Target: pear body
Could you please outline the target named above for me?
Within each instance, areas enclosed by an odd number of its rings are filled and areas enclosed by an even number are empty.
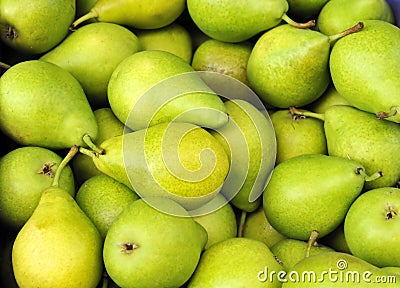
[[[187,62],[178,56],[166,51],[152,50],[138,52],[123,60],[114,71],[110,79],[108,87],[108,99],[112,110],[120,121],[133,130],[139,130],[155,124],[174,120],[188,122],[213,129],[225,125],[228,120],[222,100],[211,90]]]
[[[299,29],[288,24],[284,24],[273,28],[264,33],[257,41],[254,46],[247,65],[247,76],[251,87],[260,97],[265,103],[278,108],[288,108],[292,106],[298,107],[306,105],[314,101],[322,95],[327,88],[330,82],[329,68],[328,59],[329,61],[330,45],[329,38],[320,32],[309,29]]]
[[[399,109],[400,97],[400,83],[398,80],[400,76],[400,55],[397,50],[400,45],[400,29],[394,25],[382,20],[364,20],[364,28],[360,31],[339,39],[333,47],[330,56],[330,70],[333,84],[337,90],[350,104],[362,110],[377,114],[386,113],[393,114]],[[400,122],[400,112],[393,115],[389,115],[384,119],[396,122]]]
[[[20,52],[30,55],[43,53],[51,49],[60,43],[68,35],[68,28],[75,18],[76,6],[74,0],[62,0],[55,3],[46,0],[42,0],[33,2],[25,0],[21,1],[3,0],[0,5],[0,23],[2,30],[0,37],[3,43]]]
[[[370,189],[388,186],[394,186],[400,177],[400,128],[399,124],[387,121],[376,119],[374,114],[360,110],[351,106],[345,106],[343,105],[330,107],[325,113],[325,121],[324,126],[327,142],[328,150],[328,154],[345,158],[349,158],[362,164],[365,168],[367,174],[371,174],[381,170],[384,177],[365,183],[365,189]]]
[[[13,245],[12,256],[13,269],[17,283],[21,288],[28,287],[96,287],[102,276],[102,241],[99,233],[94,225],[82,211],[71,196],[64,190],[56,187],[52,187],[45,190],[35,211],[19,232]]]
[[[13,150],[4,155],[0,160],[0,190],[2,191],[0,195],[0,218],[2,223],[12,231],[19,231],[33,213],[40,200],[43,190],[50,186],[53,180],[53,176],[62,159],[58,154],[48,149],[40,147],[26,146],[28,147],[20,147]],[[65,189],[71,196],[75,196],[75,189],[74,176],[70,167],[68,166],[63,169],[59,184],[61,188]],[[42,172],[43,167],[49,167],[44,170]]]
[[[319,239],[319,243],[328,246],[332,248],[336,251],[338,252],[342,252],[351,254],[351,251],[350,251],[345,238],[344,231],[344,220],[336,229],[327,235]]]
[[[207,239],[207,233],[202,226],[189,217],[180,217],[164,213],[150,206],[142,198],[127,206],[111,226],[105,240],[103,252],[106,271],[113,281],[120,287],[179,287],[186,282],[196,268],[202,251]],[[157,198],[157,201],[163,201],[165,205],[176,206],[172,210],[182,209],[181,215],[185,214],[184,209],[170,199]]]
[[[384,187],[366,191],[355,200],[348,212],[344,224],[344,234],[350,250],[352,254],[370,263],[379,267],[392,266],[400,266],[399,250],[397,248],[398,242],[400,238],[400,223],[399,219],[400,195],[400,189],[392,187]]]
[[[0,82],[0,129],[9,137],[21,145],[39,146],[51,149],[60,149],[69,148],[74,145],[87,146],[82,137],[87,133],[94,141],[97,137],[98,127],[94,115],[83,90],[79,83],[69,72],[54,64],[39,60],[29,60],[17,64],[8,69],[1,77]]]
[[[260,32],[276,26],[281,22],[283,14],[288,10],[288,3],[284,0],[273,1],[269,0],[261,0],[263,1],[252,0],[245,3],[239,0],[230,1],[228,0],[219,1],[207,0],[189,0],[187,3],[189,13],[194,22],[205,34],[214,39],[225,42],[239,42],[246,41]]]
[[[325,113],[325,112],[330,106],[337,105],[349,105],[348,101],[342,96],[341,96],[333,85],[330,85],[324,93],[318,99],[307,106],[307,110],[308,109],[313,112],[318,113]]]
[[[345,158],[320,154],[306,154],[291,158],[277,165],[263,194],[263,205],[266,216],[275,229],[289,238],[301,240],[307,240],[313,230],[318,230],[320,238],[333,231],[344,219],[350,205],[361,192],[365,181],[363,176],[357,170],[364,169],[358,162]]]
[[[94,109],[99,108],[108,107],[107,92],[108,82],[113,71],[120,62],[127,57],[141,50],[139,40],[135,34],[123,26],[111,23],[105,23],[98,22],[94,23],[90,23],[81,27],[69,35],[58,46],[41,56],[40,60],[53,63],[63,68],[71,73],[80,83],[91,105]]]
[[[318,16],[317,23],[317,29],[327,35],[331,35],[339,33],[344,30],[357,24],[357,22],[372,19],[386,21],[392,24],[394,23],[394,16],[391,8],[386,0],[366,0],[362,1],[352,0],[330,0],[321,10]]]

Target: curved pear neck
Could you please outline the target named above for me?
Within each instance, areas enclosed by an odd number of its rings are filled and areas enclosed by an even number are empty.
[[[59,181],[62,170],[66,167],[69,162],[79,151],[79,147],[75,145],[71,147],[71,148],[65,157],[63,158],[56,171],[54,177],[51,187],[58,187],[59,185]]]
[[[303,23],[300,23],[293,20],[285,13],[281,17],[283,21],[284,21],[288,24],[294,27],[302,29],[310,28],[315,26],[316,25],[316,21],[315,20],[311,20],[307,22]]]
[[[345,36],[359,31],[363,29],[364,27],[364,23],[362,22],[358,22],[357,24],[337,34],[332,35],[328,36],[328,40],[330,44],[334,43],[337,40]]]
[[[69,28],[70,31],[75,31],[77,26],[86,21],[93,18],[97,18],[99,15],[97,11],[97,10],[92,8],[90,11],[79,18],[72,23]]]

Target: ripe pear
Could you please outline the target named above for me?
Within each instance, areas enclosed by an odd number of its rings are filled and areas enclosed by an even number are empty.
[[[190,34],[186,27],[176,22],[170,24],[161,28],[155,29],[136,29],[135,32],[139,40],[139,42],[143,50],[163,50],[174,54],[180,57],[190,64],[192,59],[193,49],[192,39]]]
[[[104,173],[131,188],[142,198],[151,199],[149,196],[161,196],[172,199],[191,211],[200,207],[215,197],[220,191],[229,171],[229,162],[228,157],[222,145],[206,130],[193,124],[182,122],[172,122],[159,124],[140,130],[107,139],[98,146],[104,150],[104,154],[98,155],[87,149],[80,149],[81,153],[86,153],[91,156],[97,168]],[[165,207],[156,207],[161,210]],[[167,213],[175,213],[173,210]]]
[[[367,177],[364,167],[359,163],[351,159],[321,154],[305,154],[288,159],[276,166],[263,194],[263,205],[266,216],[271,224],[276,230],[290,238],[301,240],[308,240],[313,230],[318,231],[320,237],[327,235],[342,223],[351,204],[362,191],[365,181],[372,181],[381,176],[379,172]]]
[[[109,22],[140,29],[157,29],[169,25],[177,19],[186,7],[184,0],[156,1],[149,2],[144,0],[121,0],[117,2],[113,0],[98,0],[93,5],[89,12],[75,20],[70,27],[71,31],[79,25],[87,20],[94,19],[101,22]]]
[[[170,210],[180,210],[180,215],[188,215],[180,205],[170,199],[159,197],[147,202],[143,199],[135,201],[125,208],[111,226],[105,239],[103,253],[103,257],[106,270],[111,279],[118,285],[122,287],[179,287],[187,281],[194,271],[199,261],[201,253],[207,241],[207,233],[205,229],[190,217],[181,217],[168,214],[149,206],[148,202],[163,202],[162,206],[171,206]]]
[[[315,101],[309,104],[306,109],[316,113],[325,113],[325,112],[330,106],[337,105],[349,105],[348,101],[342,96],[340,94],[332,84],[330,84],[321,97],[320,97]]]
[[[123,26],[111,23],[98,23],[90,23],[81,27],[72,33],[58,45],[40,57],[41,60],[53,63],[63,68],[71,73],[80,83],[93,109],[108,107],[107,90],[108,82],[113,71],[123,59],[141,50],[141,46],[137,37],[133,32]]]
[[[19,231],[26,222],[31,216],[40,200],[43,190],[50,186],[53,181],[53,177],[55,172],[58,168],[62,159],[58,154],[46,148],[30,146],[16,148],[0,158],[0,195],[0,215],[1,223],[13,231]],[[60,177],[59,186],[73,196],[75,195],[75,189],[74,176],[70,167],[68,166],[64,168]]]
[[[207,288],[228,287],[281,287],[281,283],[276,281],[272,282],[261,282],[257,276],[264,271],[266,267],[277,272],[282,270],[281,265],[277,262],[269,248],[262,242],[252,239],[235,237],[218,243],[212,246],[202,254],[198,265],[187,285],[188,288],[207,287]]]
[[[249,85],[246,72],[248,59],[251,53],[252,45],[249,41],[238,43],[232,43],[224,42],[213,39],[208,39],[199,45],[194,52],[191,66],[197,71],[212,71],[225,74],[239,80],[246,85]]]
[[[39,60],[28,60],[17,64],[9,68],[0,78],[0,129],[9,137],[21,145],[38,146],[50,149],[67,149],[74,145],[85,146],[91,145],[93,140],[97,139],[98,127],[92,110],[80,84],[69,72],[54,64]]]
[[[353,106],[359,109],[376,114],[378,118],[393,121],[399,123],[400,121],[399,105],[400,101],[400,83],[398,80],[400,77],[400,56],[397,49],[400,45],[400,29],[396,26],[385,21],[379,20],[365,20],[363,29],[357,33],[349,35],[337,41],[333,47],[330,56],[330,71],[333,84],[339,93]]]
[[[110,226],[122,211],[126,207],[134,201],[139,199],[138,195],[132,190],[125,185],[106,175],[100,175],[94,176],[86,180],[79,188],[76,194],[75,199],[77,203],[82,210],[92,221],[100,233],[103,239],[104,239]]]
[[[355,25],[357,22],[372,19],[385,21],[394,24],[394,16],[390,7],[386,0],[365,0],[361,1],[355,0],[330,0],[323,7],[318,15],[316,28],[321,32],[327,35],[330,35],[338,33],[348,27]]]
[[[344,224],[344,233],[349,248],[352,254],[370,263],[379,267],[390,266],[400,266],[400,253],[398,247],[400,236],[400,189],[392,187],[383,187],[366,191],[356,199],[350,208],[346,216]]]
[[[332,43],[362,29],[362,23],[358,24],[334,35],[326,35],[311,29],[299,29],[288,24],[280,25],[267,31],[257,39],[250,56],[247,67],[247,76],[251,87],[260,97],[264,102],[274,107],[281,108],[288,108],[292,106],[299,107],[309,104],[319,98],[325,91],[329,85],[331,80],[329,72],[329,59]]]
[[[297,23],[290,19],[286,14],[288,10],[289,6],[286,0],[253,0],[245,2],[238,0],[225,0],[221,1],[205,0],[188,0],[187,5],[188,11],[194,23],[210,38],[225,42],[240,42],[248,40],[259,33],[272,28],[280,24],[282,20],[294,26],[302,28],[315,26],[315,22],[311,21],[307,23]]]
[[[270,118],[274,127],[277,145],[276,165],[292,157],[305,154],[327,154],[327,146],[324,128],[324,122],[318,119],[298,116],[292,113],[287,109],[281,109],[271,113]]]
[[[0,25],[2,32],[0,35],[2,42],[16,50],[25,54],[38,54],[46,52],[59,44],[68,35],[68,28],[74,20],[75,16],[76,8],[75,0],[61,0],[54,3],[44,0],[39,0],[34,2],[27,0],[16,1],[10,0],[2,0],[0,4]]]
[[[158,123],[176,121],[189,122],[201,126],[214,129],[224,125],[229,121],[223,103],[219,96],[213,92],[187,62],[178,56],[167,51],[155,50],[136,52],[122,61],[113,72],[108,85],[108,98],[112,111],[120,121],[133,130],[143,129]]]
[[[38,205],[32,215],[18,233],[13,245],[12,254],[12,262],[14,274],[19,287],[66,287],[70,288],[77,287],[95,288],[101,279],[103,267],[102,256],[102,239],[97,229],[91,221],[79,207],[72,196],[65,190],[59,187],[59,177],[64,167],[78,150],[78,146],[73,146],[58,167],[51,186],[44,190]]]

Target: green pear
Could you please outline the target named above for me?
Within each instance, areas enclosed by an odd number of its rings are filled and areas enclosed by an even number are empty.
[[[99,144],[106,140],[106,139],[124,134],[124,131],[128,131],[126,127],[118,120],[109,107],[104,108],[100,108],[93,111],[95,117],[98,125],[98,137],[94,143]],[[73,170],[76,181],[78,185],[82,185],[82,183],[88,179],[93,176],[99,175],[103,173],[97,169],[92,160],[91,157],[86,157],[88,156],[79,152],[71,161],[71,166]]]
[[[347,242],[344,233],[344,223],[343,221],[336,229],[330,233],[326,235],[319,240],[319,243],[330,247],[334,249],[335,251],[347,253],[351,254],[351,252],[347,244]]]
[[[156,29],[148,29],[134,30],[139,40],[141,46],[143,50],[162,50],[167,51],[176,55],[184,59],[187,63],[191,63],[193,51],[192,39],[190,34],[186,27],[176,22],[174,22],[169,25]]]
[[[167,51],[155,50],[137,52],[123,60],[114,71],[110,79],[108,87],[108,98],[112,111],[120,121],[133,130],[143,129],[158,123],[174,121],[188,122],[213,129],[223,126],[229,121],[222,100],[211,90],[194,70],[191,65],[180,57]]]
[[[330,2],[330,0],[287,0],[289,7],[287,14],[294,19],[304,20],[316,18],[319,14],[321,10],[325,5],[328,2]],[[318,25],[318,20],[316,24]]]
[[[111,23],[104,23],[99,22],[87,24],[73,32],[56,47],[43,55],[38,59],[53,63],[63,68],[71,73],[80,83],[90,103],[93,108],[99,108],[108,107],[107,90],[108,83],[112,73],[121,61],[127,57],[141,50],[139,40],[135,34],[123,26]]]
[[[392,187],[383,187],[366,191],[356,199],[350,208],[346,216],[344,224],[344,233],[349,248],[352,254],[370,263],[379,267],[390,266],[400,266],[400,258],[398,246],[400,235],[400,223],[399,218],[400,210],[400,189]]]
[[[199,261],[201,253],[207,241],[207,233],[205,229],[190,217],[181,217],[168,214],[154,208],[143,199],[139,199],[127,206],[112,224],[105,239],[103,253],[104,265],[109,276],[116,284],[122,287],[178,287],[185,283],[193,273]],[[151,202],[164,202],[160,205],[171,206],[170,210],[181,210],[179,214],[184,216],[185,210],[173,200],[161,197],[155,197]]]
[[[318,231],[320,238],[333,231],[344,219],[351,204],[362,191],[365,181],[371,181],[380,176],[379,172],[367,177],[364,167],[359,163],[351,159],[321,154],[305,154],[288,159],[276,166],[263,194],[263,205],[267,218],[275,229],[289,238],[301,240],[308,240],[313,230]]]
[[[252,45],[249,41],[238,43],[232,43],[224,42],[213,39],[208,39],[199,45],[194,52],[191,64],[196,71],[212,71],[225,74],[239,80],[246,85],[249,85],[247,78],[247,63],[252,49]]]
[[[280,233],[271,225],[266,217],[264,210],[261,205],[257,210],[249,213],[247,215],[243,226],[242,237],[253,239],[260,241],[264,243],[271,248],[275,244],[287,237]]]
[[[260,97],[265,103],[278,108],[288,108],[292,106],[299,107],[309,104],[319,98],[325,91],[329,85],[331,80],[329,72],[329,57],[332,45],[337,39],[344,38],[350,34],[354,34],[362,28],[362,23],[349,28],[337,34],[328,36],[312,29],[299,29],[288,24],[280,25],[267,31],[258,38],[253,48],[248,61],[247,68],[247,76],[251,87]]]
[[[70,29],[72,30],[82,23],[88,20],[94,19],[101,22],[109,22],[140,29],[157,29],[169,25],[177,19],[186,7],[184,0],[156,1],[149,2],[144,0],[136,1],[138,0],[97,0],[88,12],[77,19],[72,23]]]
[[[353,106],[359,109],[376,114],[378,118],[400,123],[399,102],[400,104],[400,72],[398,68],[400,65],[400,56],[397,49],[400,45],[400,29],[396,26],[385,21],[379,20],[365,20],[363,29],[357,33],[349,35],[337,41],[333,47],[330,56],[330,71],[333,84],[339,93]]]
[[[316,243],[308,247],[308,243],[304,241],[295,239],[286,238],[278,242],[270,248],[271,251],[282,263],[283,268],[288,271],[303,258],[311,256],[316,254],[325,252],[334,251],[333,249],[327,246]]]
[[[283,270],[282,266],[279,264],[270,250],[264,243],[253,239],[243,238],[231,238],[216,244],[212,246],[202,254],[200,261],[197,267],[187,285],[188,288],[206,287],[209,288],[232,287],[230,288],[249,287],[255,288],[260,287],[281,287],[281,283],[276,281],[270,282],[262,282],[260,279],[266,268],[277,272]]]
[[[97,229],[91,221],[79,207],[72,196],[65,190],[58,186],[60,175],[68,161],[78,152],[78,146],[73,146],[60,164],[56,172],[51,186],[44,190],[38,205],[29,219],[18,233],[13,245],[12,254],[12,262],[14,274],[19,287],[66,287],[71,288],[96,287],[101,278],[103,270],[102,253],[102,239]]]
[[[332,84],[330,84],[323,94],[315,101],[309,104],[306,109],[316,113],[325,113],[325,112],[330,106],[337,105],[349,105],[348,101],[342,96],[340,94]]]
[[[14,149],[0,158],[0,220],[2,224],[7,226],[9,230],[19,231],[26,222],[31,216],[39,202],[44,189],[50,186],[53,181],[53,177],[55,172],[58,168],[62,159],[58,154],[48,149],[40,147],[27,146]],[[70,167],[68,166],[64,168],[60,177],[59,186],[73,196],[75,195],[75,188],[74,177]]]
[[[361,1],[355,0],[330,0],[323,7],[318,15],[316,28],[323,33],[327,35],[330,35],[338,33],[348,27],[355,25],[357,22],[372,19],[386,21],[392,24],[394,23],[394,16],[390,6],[386,0],[365,0]]]
[[[122,211],[127,206],[139,198],[137,194],[125,185],[104,174],[95,176],[94,176],[86,180],[79,188],[76,194],[75,199],[77,203],[82,210],[92,221],[104,239],[108,230],[114,221]]]
[[[286,14],[289,6],[286,0],[252,0],[245,3],[239,0],[225,0],[221,1],[205,0],[188,0],[187,5],[188,11],[193,21],[205,34],[214,39],[225,42],[240,42],[248,40],[259,33],[267,30],[279,25],[282,20],[296,27],[304,28],[314,26],[316,22],[312,21],[305,23],[297,23],[290,19]]]
[[[390,272],[385,271],[355,256],[346,253],[333,251],[331,252],[319,253],[303,259],[291,268],[281,280],[283,283],[282,288],[303,287],[357,287],[361,288],[370,287],[398,287],[398,281],[400,281],[400,277]]]
[[[92,109],[80,84],[69,72],[54,64],[39,60],[29,60],[17,64],[9,68],[0,78],[0,129],[9,137],[21,145],[38,146],[51,149],[66,149],[74,145],[83,146],[88,146],[97,138],[98,128]]]
[[[0,25],[2,32],[0,35],[2,42],[16,50],[26,54],[38,54],[43,53],[51,49],[60,43],[68,35],[68,28],[74,20],[76,11],[75,0],[61,0],[54,3],[44,0],[39,0],[34,2],[27,0],[16,1],[10,0],[2,0],[0,4]]]
[[[91,156],[97,168],[102,172],[131,188],[141,197],[160,196],[173,199],[186,208],[196,214],[195,210],[214,198],[220,191],[229,171],[229,162],[228,157],[222,145],[206,130],[193,124],[182,122],[172,122],[155,125],[145,129],[110,138],[102,142],[99,146],[105,153],[99,155],[87,149],[80,149],[81,153],[86,153]],[[165,207],[157,207],[161,210]],[[167,211],[173,214],[175,211]],[[204,210],[200,212],[204,215]]]
[[[385,266],[387,267],[382,267],[381,269],[390,273],[392,273],[396,274],[400,276],[400,267],[396,266]]]
[[[230,238],[233,238],[237,236],[237,224],[235,212],[231,205],[222,194],[219,194],[207,204],[202,207],[206,213],[204,214],[198,213],[199,215],[192,218],[197,222],[207,231],[208,237],[207,242],[204,249],[207,249],[213,245],[220,242]],[[209,209],[208,205],[215,205],[216,209]]]
[[[276,165],[292,157],[305,154],[327,154],[327,146],[324,128],[324,122],[318,119],[306,117],[301,117],[290,112],[289,109],[274,111],[270,116],[275,131],[277,144]]]
[[[238,99],[232,99],[224,102],[225,107],[230,119],[228,124],[211,132],[214,136],[223,146],[230,159],[230,169],[229,174],[222,188],[222,192],[230,202],[235,207],[247,212],[255,211],[261,204],[262,200],[261,194],[268,180],[271,172],[275,164],[276,152],[276,142],[274,130],[268,114],[265,110],[260,110],[254,105],[246,100]]]

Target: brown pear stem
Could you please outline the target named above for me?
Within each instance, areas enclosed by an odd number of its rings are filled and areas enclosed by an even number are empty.
[[[359,31],[363,29],[364,25],[364,23],[362,22],[358,22],[357,24],[352,27],[341,32],[337,34],[328,36],[328,39],[329,43],[333,43],[334,42],[340,38],[344,37],[345,36]]]
[[[319,231],[315,230],[314,229],[311,233],[307,243],[306,257],[309,257],[310,255],[310,251],[312,246],[314,246],[319,235]]]
[[[287,14],[283,14],[281,18],[288,24],[294,27],[302,29],[310,28],[315,26],[316,25],[316,21],[315,20],[311,20],[305,23],[299,23],[291,19]]]
[[[59,183],[60,176],[62,171],[68,164],[71,159],[78,153],[79,149],[79,147],[75,145],[73,145],[67,154],[62,160],[57,169],[55,173],[53,181],[51,186],[54,187],[58,187]]]
[[[290,107],[289,110],[292,115],[299,115],[307,117],[315,118],[324,121],[325,119],[324,114],[312,112],[310,111],[300,110],[294,107]]]
[[[243,237],[244,228],[247,216],[247,212],[243,210],[242,209],[241,213],[239,225],[238,229],[238,233],[237,237]]]
[[[100,154],[104,154],[104,149],[97,147],[93,142],[90,136],[91,135],[86,134],[83,136],[83,140],[87,146],[95,152],[95,153]]]
[[[77,26],[86,21],[93,18],[97,18],[99,16],[97,10],[96,10],[92,8],[89,12],[79,18],[72,23],[69,28],[70,31],[75,31]]]
[[[383,111],[379,112],[376,114],[376,118],[380,120],[383,119],[394,116],[398,113],[398,110],[400,110],[400,108],[399,106],[395,106],[390,108],[389,112],[385,112]]]

